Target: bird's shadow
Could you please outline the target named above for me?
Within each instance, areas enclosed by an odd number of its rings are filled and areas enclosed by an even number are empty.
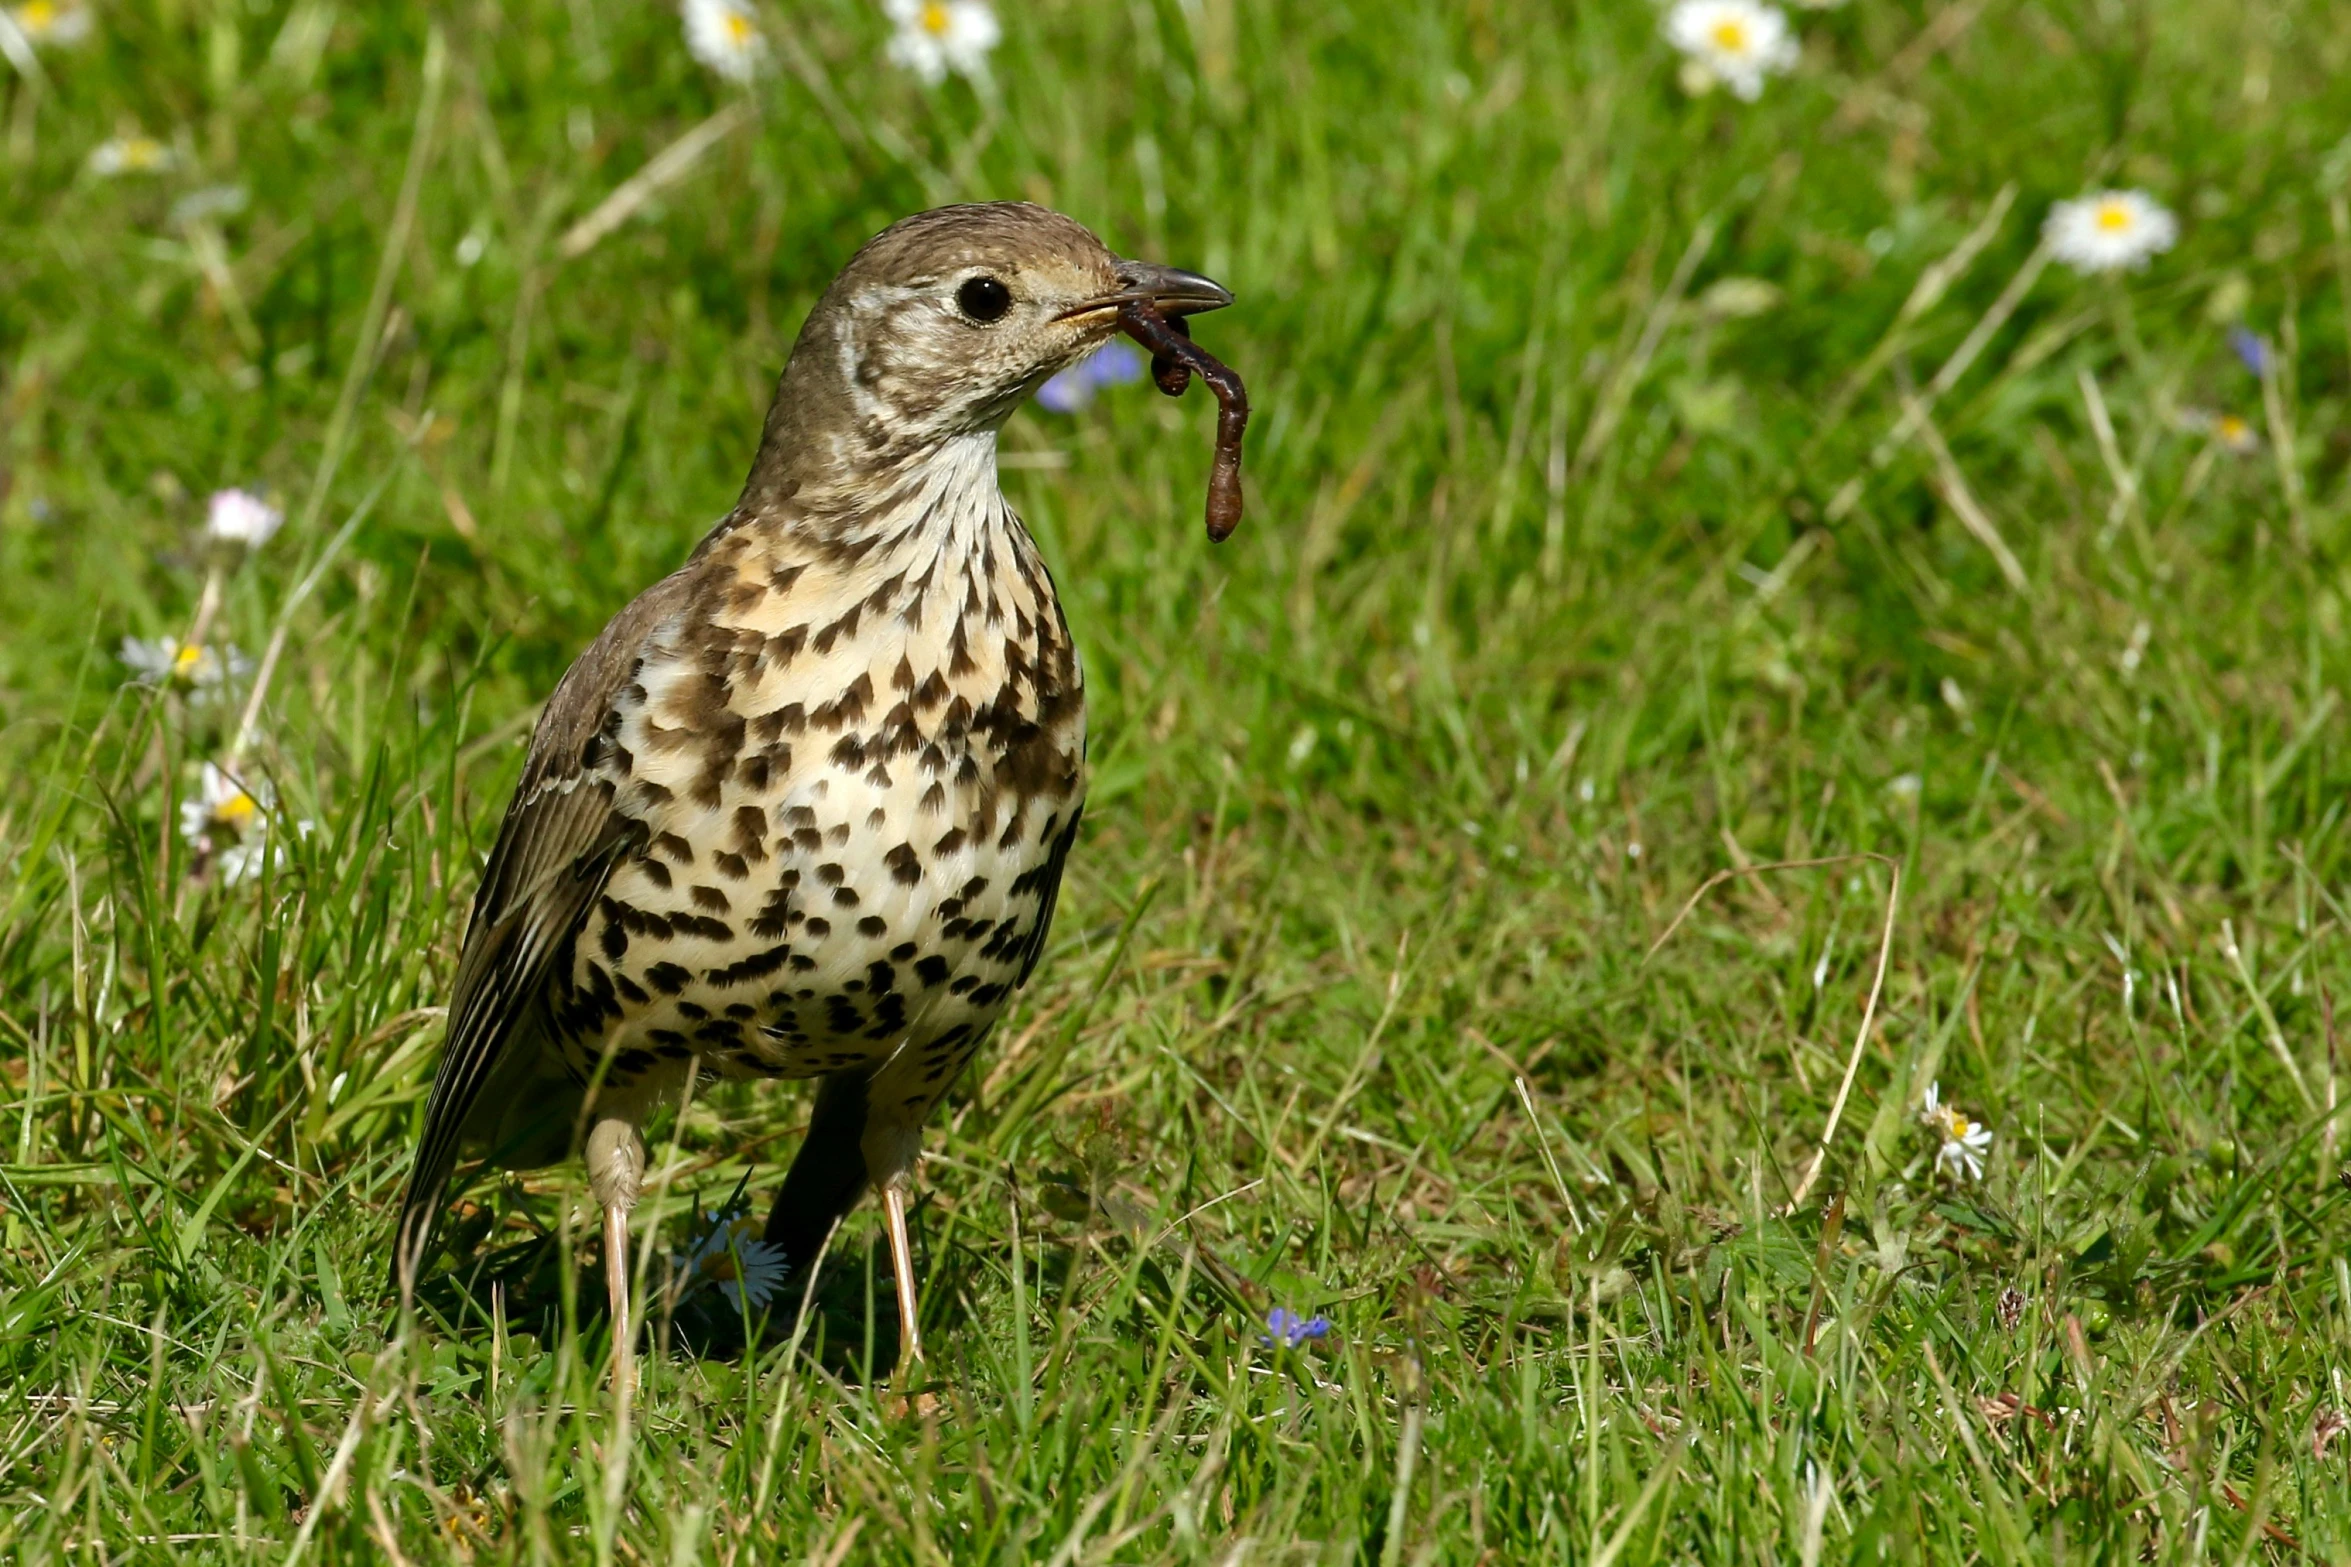
[[[729,1362],[788,1343],[798,1330],[803,1352],[841,1380],[857,1383],[886,1378],[899,1353],[896,1299],[887,1252],[876,1242],[830,1249],[810,1291],[805,1274],[786,1278],[764,1307],[747,1314],[721,1291],[706,1288],[680,1298],[659,1258],[644,1281],[645,1305],[655,1341],[681,1357]],[[550,1232],[506,1245],[475,1251],[426,1279],[418,1289],[418,1308],[457,1333],[489,1331],[502,1315],[507,1334],[530,1334],[543,1344],[555,1343],[570,1320],[584,1337],[606,1332],[607,1292],[601,1259],[574,1268],[561,1237]]]

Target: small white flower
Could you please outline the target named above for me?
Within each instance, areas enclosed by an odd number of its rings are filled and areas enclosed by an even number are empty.
[[[171,147],[155,138],[140,134],[110,138],[94,149],[87,160],[91,173],[104,177],[112,177],[127,174],[164,172],[175,165],[176,155]]]
[[[210,498],[205,529],[207,537],[216,541],[240,544],[249,549],[258,548],[277,532],[284,522],[283,513],[249,491],[232,488],[215,492]]]
[[[1685,70],[1685,85],[1701,91],[1719,81],[1744,102],[1759,98],[1766,75],[1783,74],[1794,68],[1801,52],[1782,11],[1754,0],[1679,0],[1668,13],[1663,27],[1668,42],[1681,51],[1703,80]]]
[[[87,39],[93,29],[94,15],[92,8],[79,0],[25,0],[20,4],[8,8],[8,15],[27,42],[37,46],[71,47]]]
[[[245,185],[224,184],[204,187],[191,191],[174,202],[170,216],[175,223],[188,224],[233,216],[241,212],[249,205],[250,195]]]
[[[761,1239],[761,1225],[748,1214],[731,1208],[710,1216],[711,1228],[681,1257],[672,1260],[683,1275],[681,1297],[705,1288],[715,1288],[726,1301],[730,1312],[738,1315],[765,1307],[784,1281],[788,1267],[782,1249]]]
[[[223,884],[232,886],[260,876],[265,869],[282,870],[286,862],[285,845],[270,834],[267,818],[258,820],[245,839],[220,851],[216,861]],[[304,818],[294,824],[298,836],[307,837],[314,828],[314,822]]]
[[[1983,1176],[1985,1156],[1993,1142],[1993,1134],[1982,1123],[1972,1121],[1956,1108],[1942,1103],[1939,1092],[1939,1082],[1930,1082],[1919,1119],[1938,1134],[1940,1141],[1936,1157],[1937,1168],[1958,1177],[1979,1181]]]
[[[202,693],[216,692],[251,670],[251,660],[230,645],[219,649],[196,644],[184,645],[171,636],[148,639],[125,637],[119,647],[120,660],[132,671],[134,683],[150,686],[176,686]]]
[[[1001,41],[1001,27],[987,0],[882,0],[884,11],[898,29],[888,48],[889,58],[929,85],[939,85],[951,71],[977,81],[987,78],[987,56]]]
[[[2176,217],[2141,190],[2097,191],[2080,198],[2054,204],[2045,223],[2043,234],[2053,256],[2082,273],[2095,274],[2144,268],[2155,255],[2172,249],[2180,231]]]
[[[697,61],[722,78],[737,83],[750,83],[767,61],[768,47],[747,0],[683,0],[681,12],[688,50]]]
[[[259,827],[273,799],[266,783],[250,789],[212,762],[203,763],[197,791],[180,801],[181,834],[192,846],[216,851],[226,842],[241,842]]]

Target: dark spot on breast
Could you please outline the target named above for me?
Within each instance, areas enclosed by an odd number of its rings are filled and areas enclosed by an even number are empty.
[[[832,896],[835,904],[842,907],[855,907],[860,903],[859,895],[854,887],[842,886],[834,889]]]
[[[790,945],[779,945],[744,958],[730,965],[705,971],[705,978],[712,985],[725,988],[769,977],[785,968],[792,956]]]
[[[921,864],[917,853],[910,843],[900,843],[885,855],[885,863],[889,868],[894,879],[901,884],[910,886],[918,883],[922,877]]]
[[[628,943],[627,931],[618,923],[607,919],[600,934],[599,944],[607,959],[617,961],[625,954]]]
[[[913,942],[907,940],[890,949],[889,956],[893,961],[902,962],[912,959],[918,950],[917,945]]]
[[[656,964],[646,971],[645,979],[664,995],[675,996],[681,992],[692,977],[689,971],[674,963],[665,961]]]
[[[830,922],[821,917],[811,916],[805,921],[805,931],[809,936],[820,939],[829,936],[831,929]]]
[[[916,973],[926,987],[934,987],[945,981],[949,972],[949,964],[944,957],[934,954],[919,959],[914,965]]]
[[[705,885],[696,885],[691,889],[690,898],[697,908],[720,914],[730,912],[731,906],[727,896],[721,890]]]
[[[881,916],[865,916],[858,920],[856,928],[860,934],[869,938],[878,938],[887,933],[887,923]]]
[[[966,838],[965,830],[959,826],[950,829],[936,840],[933,853],[940,856],[947,856],[956,853],[962,846]]]
[[[694,858],[693,848],[685,838],[673,832],[665,832],[656,835],[651,842],[651,849],[655,852],[665,855],[683,865],[690,865]]]
[[[805,728],[806,720],[804,706],[799,703],[790,703],[772,710],[751,721],[750,733],[763,743],[776,743],[784,734],[800,734]]]
[[[714,852],[711,858],[713,866],[721,875],[731,880],[741,881],[747,879],[749,872],[748,862],[741,854],[725,851]]]

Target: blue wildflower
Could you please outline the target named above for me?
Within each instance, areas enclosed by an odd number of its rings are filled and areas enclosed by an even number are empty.
[[[1269,1347],[1297,1348],[1309,1340],[1321,1339],[1330,1333],[1332,1326],[1328,1319],[1318,1314],[1310,1318],[1303,1318],[1286,1307],[1276,1306],[1268,1312],[1266,1333],[1260,1335],[1260,1342]]]
[[[1037,404],[1054,413],[1073,414],[1089,406],[1101,388],[1137,382],[1145,373],[1142,358],[1134,347],[1122,339],[1114,340],[1085,360],[1049,378],[1036,393]]]
[[[2270,363],[2269,346],[2262,337],[2242,325],[2230,327],[2227,340],[2233,352],[2250,373],[2259,376],[2264,374]]]

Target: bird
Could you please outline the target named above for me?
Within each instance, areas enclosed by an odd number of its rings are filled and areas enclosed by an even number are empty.
[[[1105,345],[1132,305],[1177,318],[1231,305],[1233,294],[1197,272],[1120,258],[1080,222],[1033,203],[946,206],[902,218],[860,247],[811,309],[786,360],[739,499],[676,569],[623,607],[572,664],[546,701],[472,903],[451,989],[446,1033],[398,1221],[391,1284],[410,1307],[460,1159],[523,1170],[581,1157],[601,1218],[615,1385],[633,1383],[629,1226],[646,1178],[645,1121],[700,1079],[815,1079],[809,1129],[775,1196],[763,1233],[796,1278],[869,1189],[881,1193],[900,1316],[900,1372],[922,1355],[905,1211],[927,1118],[1039,964],[1085,803],[1084,673],[1046,561],[998,485],[998,431],[1041,383]]]

